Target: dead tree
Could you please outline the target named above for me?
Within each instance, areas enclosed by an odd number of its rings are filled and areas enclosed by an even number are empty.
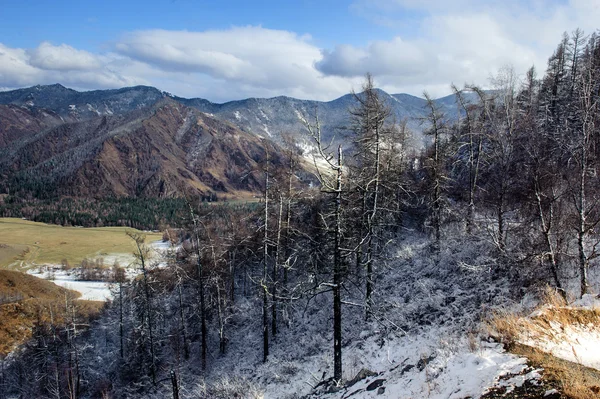
[[[132,232],[128,232],[127,235],[134,241],[136,249],[134,255],[142,271],[142,281],[144,300],[144,308],[149,340],[151,361],[150,362],[150,373],[153,385],[156,385],[157,372],[156,361],[154,329],[154,317],[152,307],[152,301],[148,273],[148,268],[146,264],[148,260],[150,252],[150,248],[145,243],[145,236],[142,234]]]
[[[432,211],[431,218],[432,226],[434,233],[434,250],[439,254],[441,239],[442,207],[442,186],[444,177],[442,169],[442,153],[441,155],[442,137],[446,128],[444,120],[444,116],[426,91],[424,94],[428,114],[425,120],[429,123],[429,127],[425,133],[432,136],[433,140],[429,165],[431,172],[432,187],[431,194],[431,207]]]
[[[341,246],[342,232],[342,198],[343,188],[342,188],[344,172],[343,168],[342,149],[340,144],[337,148],[337,157],[329,152],[327,147],[322,142],[320,122],[317,115],[315,115],[315,121],[313,125],[304,118],[305,126],[316,145],[318,153],[326,163],[330,173],[332,172],[333,176],[321,173],[316,160],[314,162],[320,182],[322,186],[322,191],[334,197],[334,213],[333,217],[334,221],[333,233],[334,237],[333,250],[333,282],[331,285],[333,296],[333,330],[334,352],[334,379],[338,381],[342,379],[342,303],[341,295],[342,279],[342,250]]]
[[[477,132],[477,116],[473,106],[467,100],[464,95],[465,92],[473,91],[477,93],[482,104],[486,101],[484,92],[476,87],[467,87],[460,91],[454,84],[451,86],[455,95],[457,103],[459,107],[459,116],[464,112],[464,126],[466,138],[460,146],[466,145],[467,149],[468,157],[466,161],[468,168],[468,208],[466,222],[466,233],[471,235],[473,226],[475,211],[475,197],[478,186],[478,181],[480,169],[481,157],[483,140],[481,132]],[[460,129],[460,118],[458,125]]]
[[[355,165],[357,171],[359,191],[363,193],[361,219],[364,220],[365,228],[360,228],[361,232],[365,230],[365,235],[360,237],[357,249],[357,266],[361,263],[362,246],[365,245],[366,286],[365,295],[365,315],[367,319],[371,316],[373,302],[372,297],[374,285],[374,259],[377,253],[376,230],[380,210],[379,207],[381,192],[382,152],[382,144],[384,135],[389,132],[388,120],[391,115],[391,110],[379,96],[373,82],[372,76],[367,73],[362,94],[354,94],[354,99],[359,103],[356,107],[350,110],[354,135],[353,139],[356,150],[357,165]]]
[[[200,308],[201,330],[201,359],[202,369],[206,370],[207,342],[206,308],[205,293],[205,282],[204,271],[202,261],[201,244],[199,226],[200,223],[196,214],[191,204],[188,201],[188,206],[190,211],[191,219],[193,223],[193,235],[194,243],[193,247],[196,255],[196,268],[199,302]]]
[[[263,355],[263,362],[267,361],[269,353],[269,331],[268,308],[268,285],[267,287],[268,271],[269,245],[268,223],[269,219],[269,191],[270,187],[269,174],[269,153],[266,149],[265,179],[264,208],[264,223],[263,246],[262,262],[263,264],[263,274],[261,282],[263,299],[262,314]]]

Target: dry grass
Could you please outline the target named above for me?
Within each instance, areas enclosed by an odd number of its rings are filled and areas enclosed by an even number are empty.
[[[60,287],[51,282],[18,272],[1,269],[6,268],[22,270],[35,265],[48,264],[60,264],[65,260],[72,265],[79,264],[85,258],[91,259],[118,254],[129,256],[135,249],[133,241],[124,233],[133,229],[115,227],[107,228],[84,228],[64,227],[10,218],[0,218],[0,356],[6,355],[18,345],[24,343],[31,337],[33,327],[37,324],[50,324],[61,326],[65,321],[67,304],[73,308],[77,316],[87,319],[98,313],[103,306],[104,302],[81,301],[75,300],[80,294]],[[145,235],[148,242],[162,239],[161,233],[150,233]]]
[[[527,358],[532,366],[545,369],[543,375],[545,380],[560,390],[563,394],[572,399],[585,399],[600,398],[600,371],[572,362],[559,358],[529,346],[520,344],[514,344],[508,349],[513,353]]]
[[[507,346],[514,344],[525,327],[524,325],[526,322],[523,318],[518,315],[509,312],[497,311],[490,316],[484,325],[484,330],[495,339]]]
[[[20,298],[24,300],[35,298],[46,300],[51,300],[60,297],[64,297],[64,294],[71,293],[77,297],[81,295],[80,294],[58,286],[53,283],[21,272],[5,270],[0,270],[0,298],[8,299],[12,297],[16,298]],[[7,302],[3,300],[2,302]]]
[[[519,336],[526,334],[532,337],[539,336],[543,336],[554,339],[552,326],[558,325],[564,327],[574,325],[586,326],[591,324],[594,325],[600,325],[600,308],[592,308],[594,309],[569,307],[561,296],[554,290],[548,288],[541,294],[542,304],[532,315],[528,316],[516,314],[509,311],[499,311],[492,314],[485,325],[485,329],[487,333],[506,345],[510,345],[518,340]]]
[[[133,242],[124,232],[136,230],[122,227],[90,228],[65,227],[34,222],[13,218],[0,218],[0,268],[7,268],[19,270],[25,269],[36,264],[60,264],[65,258],[71,265],[80,263],[84,258],[96,258],[111,254],[131,254],[134,249]],[[161,233],[146,233],[146,242],[162,239]]]
[[[563,307],[568,305],[565,300],[563,296],[554,288],[547,285],[541,293],[540,298],[541,303],[545,304],[546,306],[558,308]]]
[[[35,325],[47,325],[52,324],[58,326],[63,325],[67,316],[67,305],[73,309],[78,317],[88,319],[96,315],[104,305],[104,302],[83,301],[75,300],[81,294],[58,286],[51,282],[16,271],[0,270],[0,298],[3,298],[3,302],[0,306],[0,356],[4,356],[17,346],[27,341],[32,335],[32,330]]]
[[[533,366],[544,369],[544,379],[548,381],[561,390],[564,395],[573,399],[583,399],[600,398],[600,371],[566,360],[559,358],[533,347],[519,343],[520,337],[558,341],[562,338],[554,334],[568,326],[587,326],[591,325],[600,326],[600,308],[589,309],[569,307],[561,296],[552,290],[546,290],[542,296],[544,304],[529,317],[508,312],[497,312],[490,317],[485,325],[488,334],[504,344],[509,351],[520,356],[527,357]]]

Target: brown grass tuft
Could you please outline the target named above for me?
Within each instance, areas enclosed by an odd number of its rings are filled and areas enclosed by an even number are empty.
[[[485,321],[483,330],[486,332],[497,341],[500,342],[506,346],[510,346],[516,342],[524,327],[524,318],[512,313],[505,311],[496,311]]]

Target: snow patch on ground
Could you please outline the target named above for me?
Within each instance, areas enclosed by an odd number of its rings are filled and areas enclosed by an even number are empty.
[[[77,280],[78,269],[62,270],[55,266],[51,266],[35,269],[30,269],[27,273],[36,277],[49,280],[59,286],[79,292],[82,296],[77,299],[83,300],[98,301],[107,301],[113,298],[111,290],[111,282],[103,281],[85,281]],[[158,240],[150,244],[154,253],[154,267],[166,267],[167,265],[165,258],[169,253],[173,249],[170,242],[165,242]],[[112,265],[116,261],[125,259],[130,261],[121,264],[126,266],[126,275],[128,279],[134,278],[141,272],[138,268],[133,266],[134,256],[126,254],[111,254],[104,257],[105,264]]]
[[[587,309],[593,309],[600,308],[600,297],[598,296],[593,295],[589,294],[586,294],[581,298],[572,303],[572,306]]]
[[[96,301],[106,301],[112,298],[108,282],[96,281],[80,281],[76,280],[76,272],[73,270],[66,271],[62,270],[55,271],[46,269],[47,270],[38,270],[30,269],[27,273],[39,278],[50,280],[57,285],[81,293],[81,297],[77,299]]]
[[[543,328],[535,324],[535,328],[526,329],[519,334],[518,341],[523,344],[531,346],[557,357],[592,368],[600,370],[600,327],[594,323],[582,324],[577,323],[565,324],[558,317],[555,321],[550,314],[548,323],[543,324]],[[576,301],[572,305],[560,309],[567,310],[585,310],[592,311],[600,308],[600,298],[589,294]],[[546,312],[550,313],[556,309],[550,306],[539,309],[532,313],[530,317],[534,319],[539,317],[543,317]]]
[[[518,342],[537,348],[554,356],[560,358],[582,365],[600,370],[600,331],[597,326],[592,325],[584,326],[577,325],[563,326],[557,323],[552,323],[548,331],[548,335],[542,336],[539,335],[527,337],[522,335]]]
[[[364,360],[369,360],[367,368],[379,375],[364,379],[350,387],[329,395],[317,396],[330,399],[355,398],[404,398],[459,399],[467,397],[478,398],[490,388],[500,386],[512,387],[522,385],[525,379],[532,379],[536,376],[518,376],[527,369],[526,360],[505,352],[498,344],[483,343],[482,347],[472,353],[465,344],[451,349],[452,344],[443,341],[437,342],[437,347],[431,348],[435,342],[421,339],[403,338],[398,342],[379,348],[377,343],[373,342],[370,349],[363,356]],[[515,377],[500,381],[500,378],[508,375]],[[358,353],[352,353],[348,356],[358,356]],[[264,395],[274,398],[278,395]]]
[[[263,129],[268,136],[271,137],[272,137],[272,135],[270,131],[269,130],[268,126],[265,124],[263,124]]]
[[[270,121],[270,119],[265,113],[262,108],[259,108],[259,110],[261,117],[267,121]]]
[[[307,357],[299,361],[290,361],[272,356],[267,364],[258,366],[253,372],[261,376],[259,383],[266,399],[301,397],[316,399],[377,398],[407,399],[412,398],[447,399],[478,398],[492,388],[505,386],[509,391],[524,384],[525,380],[540,380],[539,371],[529,371],[525,359],[506,352],[499,344],[484,342],[474,351],[470,350],[466,342],[457,337],[446,341],[440,331],[433,331],[423,336],[389,337],[382,346],[380,338],[372,337],[348,347],[344,353],[345,378],[350,381],[361,369],[369,370],[372,375],[334,392],[329,392],[326,386],[314,389],[322,380],[322,370],[327,370],[331,365],[331,357],[323,354]]]

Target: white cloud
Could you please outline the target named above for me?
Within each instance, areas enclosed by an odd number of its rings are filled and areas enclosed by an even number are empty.
[[[415,30],[408,33],[398,34],[392,39],[371,42],[363,46],[338,45],[333,51],[323,50],[323,58],[316,67],[325,74],[345,77],[358,76],[368,70],[374,74],[382,88],[394,92],[409,92],[417,94],[426,88],[434,96],[448,94],[451,81],[459,85],[465,82],[486,85],[489,77],[506,65],[511,64],[520,75],[534,64],[541,74],[546,69],[546,62],[565,31],[570,32],[579,27],[588,33],[595,31],[600,16],[600,3],[596,0],[571,0],[567,2],[560,0],[491,0],[483,2],[478,0],[457,0],[449,2],[444,0],[357,0],[353,6],[354,10],[368,18],[396,31],[407,22],[404,18],[420,18]]]
[[[536,63],[543,62],[544,58],[539,58],[534,50],[516,42],[507,37],[502,26],[487,14],[429,16],[425,22],[427,35],[417,39],[407,40],[397,37],[391,40],[373,42],[362,48],[347,46],[339,46],[331,52],[323,50],[323,59],[315,66],[325,74],[349,77],[362,76],[366,70],[372,72],[380,85],[394,92],[408,91],[415,87],[421,86],[421,91],[426,88],[434,96],[448,94],[450,83],[462,84],[466,82],[485,84],[488,77],[504,65],[513,64],[517,70],[523,72]]]
[[[600,4],[595,0],[503,0],[480,1],[476,0],[356,0],[353,10],[374,21],[380,21],[390,28],[390,39],[371,41],[361,45],[342,42],[330,49],[319,48],[310,36],[288,31],[249,26],[199,32],[187,31],[145,30],[126,33],[104,47],[108,52],[94,53],[63,44],[57,45],[45,42],[33,49],[12,48],[0,43],[0,87],[17,87],[58,82],[77,89],[109,88],[146,84],[186,97],[203,97],[215,102],[251,97],[267,97],[283,95],[309,99],[330,100],[359,88],[366,71],[373,74],[377,85],[392,93],[406,92],[418,95],[426,88],[434,97],[448,94],[450,82],[459,85],[465,82],[486,85],[489,77],[506,64],[512,64],[521,75],[534,63],[541,74],[548,59],[564,32],[580,27],[590,34],[600,19]],[[413,29],[407,33],[394,28],[394,23],[399,26],[404,22]]]
[[[41,69],[50,70],[68,71],[97,69],[102,66],[96,56],[86,51],[76,49],[68,45],[64,44],[56,46],[48,42],[42,42],[38,47],[28,52],[30,65]]]
[[[115,51],[134,60],[152,65],[170,75],[164,77],[173,81],[181,80],[179,87],[183,86],[190,79],[207,83],[207,78],[212,78],[211,84],[218,83],[231,91],[229,98],[239,95],[252,96],[277,95],[287,94],[313,98],[329,97],[349,90],[349,82],[333,77],[325,77],[313,66],[321,57],[320,49],[310,42],[310,37],[282,30],[275,30],[252,26],[202,32],[152,30],[134,32],[126,35],[114,45]],[[178,78],[174,73],[185,73]],[[197,87],[196,95],[202,89]],[[215,97],[207,93],[211,99]]]
[[[109,46],[109,53],[95,54],[75,48],[66,44],[56,45],[44,42],[34,49],[13,48],[0,44],[0,87],[20,87],[38,84],[60,83],[78,89],[111,88],[143,84],[151,85],[181,96],[206,98],[212,101],[225,101],[250,97],[267,97],[285,95],[301,98],[329,100],[346,93],[359,83],[360,79],[324,75],[314,67],[321,58],[321,50],[311,42],[310,36],[282,30],[273,30],[255,26],[230,28],[226,30],[199,32],[156,30],[139,31],[127,33]]]
[[[378,41],[370,43],[366,48],[358,48],[348,45],[338,45],[333,51],[323,50],[323,59],[316,63],[316,67],[324,73],[348,77],[357,76],[363,76],[367,71],[376,76],[404,76],[417,74],[421,72],[420,68],[430,62],[431,55],[426,53],[419,43],[403,41],[399,36],[389,41]]]
[[[50,84],[58,82],[70,87],[81,89],[114,88],[148,83],[148,81],[133,74],[127,75],[110,67],[114,60],[114,56],[99,56],[65,45],[55,46],[44,41],[35,49],[29,49],[12,48],[0,43],[0,86],[14,88],[39,84]]]

